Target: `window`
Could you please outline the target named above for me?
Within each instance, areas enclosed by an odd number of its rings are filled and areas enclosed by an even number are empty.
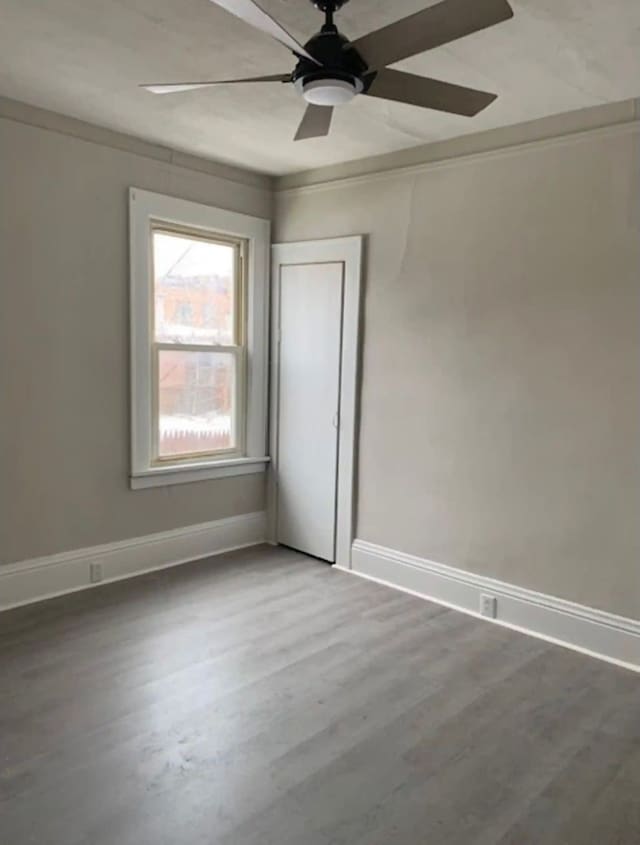
[[[162,223],[152,224],[151,240],[153,276],[154,320],[152,345],[154,381],[153,443],[155,463],[190,459],[200,456],[236,456],[244,454],[244,419],[241,411],[245,388],[245,341],[246,323],[243,305],[246,296],[245,259],[245,241],[224,239],[218,235],[168,228]]]
[[[131,483],[134,488],[263,471],[266,463],[266,370],[268,239],[267,221],[138,190],[130,189],[132,389],[132,456]]]

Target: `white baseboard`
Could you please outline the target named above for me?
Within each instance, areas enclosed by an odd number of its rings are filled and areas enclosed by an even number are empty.
[[[346,571],[494,622],[614,663],[640,672],[640,621],[626,618],[457,569],[360,540],[353,542],[351,569]],[[494,620],[479,614],[481,594],[496,596],[498,614]]]
[[[0,611],[9,608],[131,577],[142,573],[165,568],[228,551],[264,542],[266,535],[266,516],[264,512],[241,515],[154,534],[0,566]],[[90,565],[96,563],[102,564],[102,580],[98,583],[90,583]]]

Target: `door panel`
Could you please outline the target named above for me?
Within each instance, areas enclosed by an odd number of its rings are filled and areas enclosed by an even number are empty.
[[[277,538],[279,542],[331,562],[335,560],[335,539],[340,375],[344,266],[342,262],[280,265],[278,440],[277,495]]]

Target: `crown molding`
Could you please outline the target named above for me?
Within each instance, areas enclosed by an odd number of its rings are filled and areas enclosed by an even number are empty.
[[[106,147],[166,163],[170,165],[220,178],[225,180],[268,191],[273,191],[273,177],[268,175],[240,168],[211,159],[196,156],[151,142],[132,135],[112,130],[65,115],[4,97],[0,96],[0,118],[54,132]]]
[[[622,103],[610,104],[518,125],[434,143],[334,166],[276,177],[273,184],[276,197],[310,193],[417,174],[433,170],[518,154],[531,150],[570,144],[599,137],[620,136],[640,131],[640,100],[629,100]]]

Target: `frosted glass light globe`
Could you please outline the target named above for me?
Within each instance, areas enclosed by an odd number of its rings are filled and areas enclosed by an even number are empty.
[[[321,106],[336,106],[345,104],[349,102],[355,97],[358,92],[356,85],[345,80],[326,78],[328,79],[313,80],[304,85],[302,91],[304,99],[310,103]]]

